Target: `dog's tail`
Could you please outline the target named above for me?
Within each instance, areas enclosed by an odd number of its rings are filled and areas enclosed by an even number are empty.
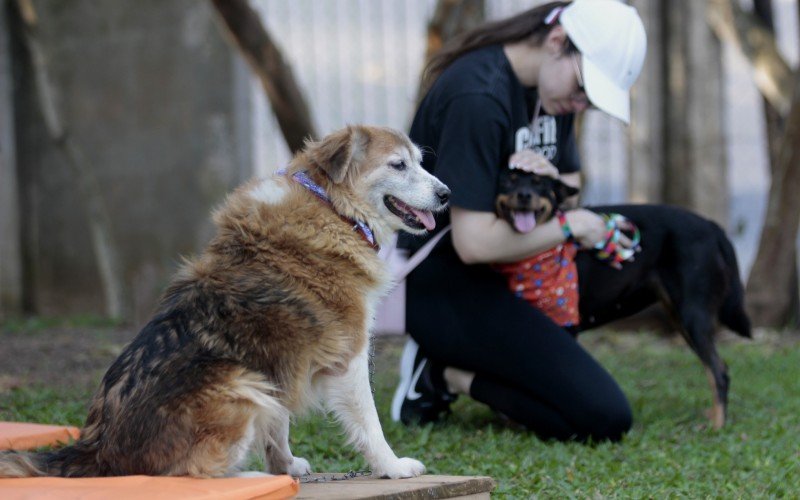
[[[752,339],[751,322],[745,309],[744,287],[741,281],[738,263],[733,246],[721,228],[716,227],[718,245],[725,264],[731,277],[727,292],[719,311],[718,319],[724,325],[741,336]]]
[[[0,453],[0,478],[13,478],[48,476],[45,466],[44,453],[34,453],[11,451],[4,451]]]
[[[17,478],[51,476],[72,477],[83,476],[83,477],[100,475],[95,458],[95,453],[78,444],[50,452],[30,452],[4,451],[0,452],[0,478]]]

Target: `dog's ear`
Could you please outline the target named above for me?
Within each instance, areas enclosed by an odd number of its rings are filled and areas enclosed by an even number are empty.
[[[323,170],[335,184],[342,183],[355,162],[362,158],[369,139],[368,134],[359,127],[349,126],[324,137],[321,141],[308,144],[308,152],[311,160]]]
[[[554,183],[554,190],[557,198],[556,202],[556,206],[560,205],[568,198],[579,193],[580,189],[576,187],[565,184],[562,180],[556,179]]]

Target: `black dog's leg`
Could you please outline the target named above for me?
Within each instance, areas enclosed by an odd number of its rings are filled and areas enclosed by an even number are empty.
[[[708,415],[715,429],[719,429],[724,425],[726,417],[728,392],[730,381],[726,365],[717,352],[714,340],[715,327],[713,317],[710,312],[697,304],[685,304],[677,310],[682,324],[682,333],[693,350],[701,360],[705,367],[709,383],[711,387],[713,398],[713,405]]]

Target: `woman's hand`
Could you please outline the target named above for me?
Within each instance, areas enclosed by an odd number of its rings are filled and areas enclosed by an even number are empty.
[[[582,247],[587,248],[591,248],[600,243],[604,243],[607,235],[607,229],[605,221],[601,216],[589,210],[583,209],[576,209],[565,212],[565,215],[575,238]],[[623,232],[619,236],[618,244],[624,248],[631,249],[634,243]]]
[[[509,159],[509,168],[521,170],[534,173],[538,175],[547,176],[554,178],[559,178],[559,170],[544,156],[531,150],[526,148],[511,155]]]

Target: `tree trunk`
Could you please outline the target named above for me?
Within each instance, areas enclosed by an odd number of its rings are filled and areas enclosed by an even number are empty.
[[[31,0],[16,0],[26,46],[30,56],[35,79],[38,99],[48,132],[72,172],[77,183],[77,188],[84,200],[97,264],[103,287],[107,315],[112,318],[124,318],[126,314],[125,308],[127,295],[118,251],[112,235],[111,224],[101,189],[81,150],[72,139],[55,102],[55,96],[43,48],[37,36],[37,15]]]
[[[18,315],[22,312],[22,265],[19,217],[17,168],[14,148],[15,140],[13,118],[13,111],[11,63],[8,34],[7,11],[5,4],[0,2],[0,319]]]
[[[764,112],[768,145],[768,152],[770,171],[773,178],[781,173],[776,172],[778,168],[781,142],[785,132],[785,123],[779,112],[769,101],[766,97],[762,97],[764,108]],[[800,314],[800,291],[798,284],[797,250],[795,246],[794,257],[789,264],[791,268],[790,277],[788,281],[788,310],[780,316],[786,317],[786,323],[792,321],[796,323]],[[772,0],[754,0],[754,8],[753,12],[755,16],[775,38],[775,31],[772,4]],[[763,291],[752,291],[754,298],[763,295]]]
[[[285,139],[290,150],[295,153],[302,149],[306,139],[317,137],[308,107],[291,69],[274,43],[262,24],[259,16],[250,6],[247,0],[211,0],[226,25],[226,30],[259,78],[264,89]]]
[[[648,40],[648,49],[643,70],[636,84],[632,89],[632,97],[631,124],[628,128],[629,142],[628,189],[628,198],[634,203],[661,202],[663,197],[664,147],[664,107],[666,95],[666,88],[664,74],[664,37],[660,3],[664,0],[635,0],[631,3],[639,12],[645,24]]]
[[[778,51],[774,35],[753,16],[743,11],[737,0],[709,0],[708,22],[719,38],[737,45],[753,67],[755,83],[761,93],[784,118],[790,110],[793,90],[793,72]]]
[[[485,19],[485,0],[438,0],[434,15],[428,25],[425,63],[449,41],[455,37],[480,25]]]
[[[768,206],[757,256],[747,284],[747,304],[753,323],[758,326],[779,327],[795,325],[798,319],[795,314],[797,307],[796,243],[800,216],[800,167],[800,143],[800,78],[797,78],[792,106],[787,120],[776,167],[774,168],[769,194]]]
[[[728,201],[723,125],[723,92],[720,42],[709,29],[706,21],[707,1],[681,0],[662,3],[662,15],[667,24],[664,33],[666,37],[666,79],[668,83],[665,112],[665,164],[664,201],[689,208],[725,226],[727,221]]]
[[[768,155],[770,168],[774,169],[778,162],[778,157],[780,145],[780,138],[782,137],[784,124],[781,115],[766,97],[762,96],[764,110],[766,129],[766,134],[768,142]],[[754,15],[762,24],[765,29],[775,38],[775,30],[773,16],[772,0],[754,0]]]
[[[427,41],[422,76],[429,61],[446,44],[455,37],[480,25],[485,21],[485,0],[438,0],[433,16],[427,26]],[[420,85],[417,90],[417,98],[415,102],[419,103],[422,99],[426,90],[422,86],[422,82],[420,78]]]
[[[779,328],[789,326],[796,326],[800,309],[796,248],[800,208],[797,192],[800,187],[800,173],[797,143],[800,138],[800,75],[794,74],[778,51],[775,37],[769,30],[769,24],[743,11],[737,2],[729,0],[713,0],[711,23],[718,35],[736,43],[753,66],[756,85],[762,94],[781,117],[783,132],[778,134],[779,140],[770,139],[771,181],[765,218],[756,258],[750,273],[746,289],[747,307],[754,325]],[[759,15],[768,15],[769,9],[761,1],[756,10]],[[774,122],[767,131],[771,134],[776,132]]]

